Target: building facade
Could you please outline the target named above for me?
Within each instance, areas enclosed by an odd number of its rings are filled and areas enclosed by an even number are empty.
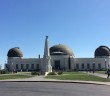
[[[22,52],[19,47],[12,48],[8,51],[7,56],[7,64],[5,65],[5,69],[11,71],[31,71],[38,70],[43,71],[46,67],[45,59],[46,59],[50,58],[48,62],[51,62],[47,65],[51,64],[49,65],[55,70],[86,70],[107,70],[109,68],[110,64],[110,49],[106,46],[100,46],[96,49],[94,53],[94,57],[92,58],[75,58],[75,56],[71,49],[66,46],[61,44],[55,45],[49,48],[48,47],[48,41],[46,43],[47,37],[46,38],[45,43],[44,54],[43,58],[40,58],[40,56],[37,58],[23,58],[23,56]],[[49,55],[48,52],[48,48],[49,50]],[[48,55],[48,56],[46,55],[47,53]],[[47,48],[46,46],[47,43]]]

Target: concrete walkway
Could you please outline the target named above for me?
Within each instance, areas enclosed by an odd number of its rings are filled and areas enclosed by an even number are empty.
[[[110,85],[110,82],[102,82],[92,81],[88,81],[74,80],[62,80],[52,79],[48,79],[44,77],[46,76],[40,75],[42,76],[37,76],[29,78],[17,79],[10,79],[4,80],[0,80],[0,82],[52,82],[57,83],[55,82],[60,83],[76,83],[87,84],[91,84],[104,85]],[[93,75],[104,78],[107,78],[107,75],[105,74],[93,73],[95,74],[91,73],[88,72],[87,74]],[[84,73],[85,73],[85,72],[84,71]]]
[[[107,74],[93,73],[91,72],[92,73],[88,72],[83,72],[91,75],[99,76],[97,77],[107,78]]]

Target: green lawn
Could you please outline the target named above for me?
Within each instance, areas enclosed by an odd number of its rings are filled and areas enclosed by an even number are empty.
[[[34,76],[25,75],[21,75],[17,74],[19,75],[15,74],[10,74],[8,75],[0,75],[0,80],[11,79],[24,78],[29,78]]]
[[[63,75],[50,75],[45,78],[49,78],[62,80],[77,80],[90,81],[95,81],[106,82],[110,82],[110,80],[99,77],[91,75],[85,73],[77,72],[64,72]]]
[[[63,72],[64,75],[67,75],[65,74],[70,75],[79,75],[77,74],[81,75],[79,74],[84,74],[84,73],[77,71],[79,72]]]
[[[24,75],[31,75],[31,72],[17,72],[17,74]]]

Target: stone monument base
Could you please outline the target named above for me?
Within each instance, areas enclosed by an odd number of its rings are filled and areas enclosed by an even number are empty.
[[[47,76],[49,72],[45,72],[45,74],[43,75]]]

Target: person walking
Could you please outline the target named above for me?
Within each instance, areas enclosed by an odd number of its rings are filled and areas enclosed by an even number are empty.
[[[110,69],[108,69],[107,72],[107,79],[109,79],[110,73]]]

